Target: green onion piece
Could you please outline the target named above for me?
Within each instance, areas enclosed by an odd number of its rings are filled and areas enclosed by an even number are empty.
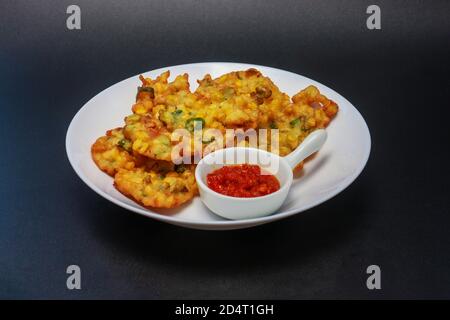
[[[295,127],[296,125],[300,123],[300,118],[297,118],[291,121],[290,122],[291,127]]]
[[[171,113],[174,117],[176,117],[182,114],[183,112],[183,110],[179,109],[177,109]]]
[[[120,147],[127,151],[131,151],[131,141],[130,141],[126,139],[122,139],[116,144]]]
[[[205,125],[205,121],[203,118],[197,117],[195,118],[191,118],[186,121],[185,127],[188,131],[193,132],[194,132],[194,129],[197,128],[201,125],[203,128]]]

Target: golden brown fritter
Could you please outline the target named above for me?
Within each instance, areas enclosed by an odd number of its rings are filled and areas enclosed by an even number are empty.
[[[114,185],[120,192],[146,207],[169,208],[176,207],[192,199],[198,192],[194,174],[195,169],[192,165],[191,167],[183,167],[183,170],[178,169],[165,173],[161,173],[157,170],[153,170],[147,171],[141,168],[130,170],[120,169],[115,176]]]
[[[108,130],[105,136],[98,138],[92,146],[91,151],[92,157],[94,161],[101,170],[112,176],[116,173],[119,168],[130,169],[135,168],[136,158],[131,155],[129,151],[131,151],[131,143],[129,140],[125,139],[121,127],[116,129]]]
[[[292,97],[293,102],[277,113],[274,123],[275,127],[279,129],[279,155],[285,156],[295,149],[306,137],[310,133],[315,130],[321,128],[325,128],[336,114],[338,110],[337,104],[323,96],[315,86],[309,86]]]
[[[227,73],[213,80],[209,74],[199,81],[199,86],[195,92],[200,98],[208,102],[211,107],[208,107],[210,117],[220,123],[213,126],[215,128],[241,128],[245,129],[252,128],[270,128],[277,112],[290,103],[288,96],[280,91],[276,85],[267,77],[264,77],[257,69],[247,69],[249,70]],[[216,111],[220,116],[215,116]]]
[[[316,87],[310,86],[296,94],[290,102],[289,96],[281,92],[278,88],[268,77],[264,77],[258,70],[250,69],[245,71],[232,72],[221,76],[213,80],[210,75],[206,75],[199,83],[199,87],[195,93],[211,103],[208,112],[210,118],[215,118],[227,128],[241,128],[246,129],[251,128],[260,129],[279,129],[279,154],[285,156],[297,147],[306,137],[313,130],[326,127],[338,109],[337,104],[322,95]],[[221,118],[216,117],[214,106],[219,106]],[[270,131],[268,135],[269,141],[268,148],[271,148]],[[214,128],[222,128],[219,124]],[[210,122],[206,121],[206,128]]]
[[[133,152],[149,158],[158,160],[171,161],[171,153],[172,149],[171,134],[160,120],[154,118],[150,115],[142,115],[134,114],[129,116],[125,120],[126,125],[123,130],[125,137],[131,141],[131,148]]]
[[[142,86],[138,88],[136,102],[132,108],[133,114],[125,118],[124,134],[132,143],[133,152],[152,159],[171,161],[171,153],[173,145],[178,142],[171,142],[171,134],[173,130],[185,127],[187,119],[191,113],[188,109],[191,109],[197,98],[189,91],[188,74],[177,76],[173,82],[168,82],[169,72],[167,71],[162,74],[154,80],[147,78],[141,76]]]

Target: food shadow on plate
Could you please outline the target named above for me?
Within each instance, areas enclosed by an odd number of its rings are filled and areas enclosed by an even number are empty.
[[[182,204],[175,208],[158,208],[141,206],[144,208],[152,211],[162,215],[169,216],[173,216],[179,213],[192,203],[193,199],[192,199],[187,202]]]
[[[305,160],[304,167],[300,170],[294,170],[294,178],[293,183],[301,182],[303,178],[314,175],[315,173],[316,172],[320,170],[329,160],[331,155],[327,154],[326,154],[319,159],[316,159],[318,153],[315,153],[309,157]]]

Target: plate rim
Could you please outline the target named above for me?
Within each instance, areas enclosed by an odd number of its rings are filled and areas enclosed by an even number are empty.
[[[104,89],[88,100],[76,113],[71,120],[66,133],[65,146],[67,157],[74,171],[83,182],[100,196],[125,209],[156,220],[182,226],[195,228],[210,227],[249,227],[278,220],[301,213],[329,200],[345,190],[348,186],[354,182],[364,169],[370,156],[372,141],[370,131],[365,120],[357,108],[348,100],[336,91],[321,83],[305,76],[283,69],[253,64],[236,62],[199,62],[195,63],[181,64],[163,67],[143,72],[129,77],[113,84]],[[197,65],[207,65],[209,64],[226,64],[241,65],[256,68],[262,68],[285,72],[295,76],[299,76],[320,84],[328,90],[344,99],[360,119],[367,134],[368,143],[364,152],[364,157],[359,166],[352,175],[347,176],[340,184],[341,187],[331,192],[326,196],[299,208],[288,210],[282,213],[276,213],[268,216],[257,218],[237,220],[219,220],[215,221],[193,220],[180,219],[175,217],[149,211],[143,207],[139,208],[134,207],[113,197],[99,188],[87,178],[75,164],[75,160],[69,151],[71,138],[73,136],[74,124],[79,116],[85,111],[90,102],[105,91],[112,87],[146,73],[153,72],[157,72],[176,67],[187,67]]]

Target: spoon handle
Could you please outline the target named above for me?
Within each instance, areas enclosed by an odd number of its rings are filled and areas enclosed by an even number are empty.
[[[327,138],[327,132],[323,129],[318,129],[309,134],[303,142],[292,152],[284,158],[292,168],[295,168],[298,164],[309,156],[318,151],[322,147],[325,142]]]

